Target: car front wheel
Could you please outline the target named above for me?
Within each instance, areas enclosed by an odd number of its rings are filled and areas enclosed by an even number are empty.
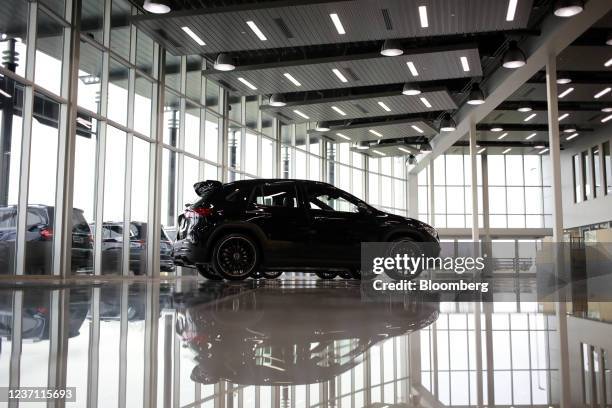
[[[322,271],[314,273],[321,279],[324,280],[333,280],[337,275],[337,273],[336,272],[328,271]]]
[[[387,256],[393,257],[397,254],[406,254],[410,257],[418,257],[422,255],[422,250],[419,242],[409,237],[403,237],[394,240],[389,243],[390,247]],[[423,268],[419,268],[411,273],[392,269],[385,272],[391,279],[398,280],[412,280],[421,274]]]
[[[249,237],[245,235],[237,233],[233,233],[223,237],[215,244],[212,255],[212,263],[214,271],[219,275],[228,280],[244,280],[255,270],[259,262],[259,255],[257,247],[254,241]]]

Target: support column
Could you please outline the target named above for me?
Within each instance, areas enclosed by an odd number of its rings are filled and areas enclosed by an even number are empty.
[[[418,218],[418,174],[412,174],[410,172],[407,176],[407,186],[408,184],[407,193],[408,215],[410,217],[416,219]]]
[[[474,256],[479,256],[479,230],[478,207],[478,193],[477,170],[477,135],[475,121],[470,121],[469,140],[471,167],[471,179],[472,219],[472,238],[474,250],[473,251]],[[482,408],[483,404],[483,387],[482,364],[482,348],[481,325],[481,302],[478,300],[474,302],[474,312],[473,312],[475,336],[476,382],[477,406]]]
[[[558,116],[558,100],[556,54],[550,54],[546,66],[546,82],[550,155],[552,182],[552,206],[553,254],[555,262],[555,269],[558,277],[563,267],[561,245],[563,238],[563,224],[561,178],[559,125]],[[557,330],[559,337],[559,350],[560,404],[561,408],[570,407],[571,403],[569,372],[569,352],[567,330],[567,320],[566,299],[561,293],[557,300],[556,316],[557,320]]]
[[[433,160],[429,163],[428,186],[428,198],[429,224],[435,227],[435,208],[434,185],[434,162]]]

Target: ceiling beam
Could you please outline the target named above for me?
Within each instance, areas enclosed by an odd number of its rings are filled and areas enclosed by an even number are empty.
[[[470,123],[479,123],[499,105],[513,95],[523,84],[544,67],[550,55],[558,55],[582,34],[612,9],[612,3],[608,0],[590,0],[586,4],[583,12],[569,19],[562,19],[550,14],[542,23],[542,36],[535,38],[529,38],[520,45],[528,56],[527,63],[522,68],[515,70],[510,70],[500,67],[487,79],[484,86],[490,92],[484,104],[474,107],[466,104],[461,107],[456,116],[458,124],[456,131],[447,133],[444,138],[435,137],[432,142],[432,149],[431,153],[422,158],[410,171],[411,174],[417,174],[429,164],[433,159],[442,154],[457,141],[469,132]]]

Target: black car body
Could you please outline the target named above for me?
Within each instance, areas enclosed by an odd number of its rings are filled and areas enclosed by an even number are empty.
[[[179,216],[177,235],[174,247],[177,264],[196,267],[202,272],[207,265],[212,265],[214,271],[226,278],[243,278],[252,266],[248,257],[254,257],[255,268],[263,270],[279,269],[292,270],[311,270],[337,268],[352,270],[359,268],[361,242],[384,242],[405,239],[420,243],[429,242],[436,256],[439,249],[437,233],[432,227],[417,220],[387,213],[374,208],[363,201],[327,183],[301,180],[258,179],[239,181],[225,184],[215,181],[198,182],[194,187],[201,199]],[[233,265],[239,273],[222,273]]]
[[[53,247],[54,207],[43,205],[28,205],[27,210],[26,230],[25,239],[26,243],[25,256],[25,273],[47,275],[51,274]],[[76,271],[80,269],[91,270],[93,263],[93,242],[91,232],[82,210],[74,208],[72,212],[72,270]],[[0,207],[0,274],[11,274],[14,268],[15,250],[15,244],[17,232],[17,208],[14,204],[10,206]]]
[[[121,264],[123,244],[123,222],[104,222],[102,236],[102,265],[103,273],[121,271]],[[146,249],[147,223],[134,221],[130,225],[129,237],[130,241],[129,266],[130,270],[136,275],[143,275],[146,271],[146,259],[147,253]],[[175,272],[172,242],[162,228],[160,231],[160,270],[164,272]]]

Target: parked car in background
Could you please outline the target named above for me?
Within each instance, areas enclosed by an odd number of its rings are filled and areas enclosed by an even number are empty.
[[[54,222],[54,207],[43,205],[28,205],[27,210],[26,230],[25,265],[24,270],[26,274],[36,274],[47,275],[51,274],[53,252]],[[93,263],[93,243],[91,231],[81,209],[73,209],[72,216],[72,272],[82,269],[91,270]],[[17,232],[17,208],[14,204],[10,206],[0,207],[0,274],[13,274],[15,257],[15,244]]]
[[[104,222],[102,233],[102,273],[116,273],[121,271],[121,264],[123,244],[123,222]],[[129,264],[130,271],[137,275],[141,275],[146,273],[147,223],[143,222],[131,222],[129,234],[130,243]],[[174,272],[175,268],[172,243],[168,236],[163,229],[160,229],[160,270],[164,272]]]
[[[396,242],[416,252],[430,252],[433,257],[439,253],[438,235],[434,228],[417,220],[383,212],[346,192],[326,183],[301,180],[271,179],[255,179],[223,184],[217,181],[199,182],[194,187],[201,199],[187,208],[179,218],[174,255],[177,263],[197,268],[202,275],[211,278],[220,277],[231,280],[244,279],[262,271],[314,271],[321,279],[332,279],[339,273],[344,277],[360,279],[361,242]],[[421,243],[429,243],[426,250]]]

